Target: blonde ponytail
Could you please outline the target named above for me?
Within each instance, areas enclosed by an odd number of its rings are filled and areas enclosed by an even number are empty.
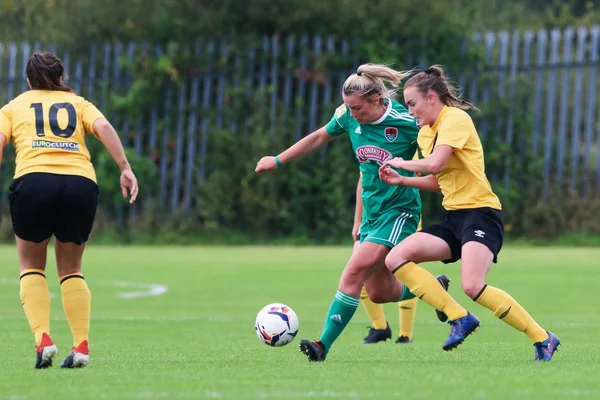
[[[354,95],[358,95],[366,99],[370,98],[374,95],[378,95],[384,98],[393,98],[395,95],[402,80],[411,74],[412,71],[397,71],[384,65],[368,63],[359,66],[356,73],[347,78],[343,86],[343,94],[347,96]]]

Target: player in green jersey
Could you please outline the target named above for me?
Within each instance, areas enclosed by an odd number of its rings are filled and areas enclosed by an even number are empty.
[[[379,179],[379,167],[396,156],[412,160],[417,148],[417,125],[404,106],[392,99],[400,82],[407,74],[382,65],[364,63],[344,83],[342,91],[344,104],[337,108],[329,123],[304,138],[277,156],[262,157],[257,164],[256,172],[261,173],[279,168],[294,159],[311,152],[344,133],[348,133],[362,174],[362,197],[364,208],[361,229],[360,245],[353,253],[342,274],[336,294],[331,304],[320,340],[313,342],[302,338],[300,345],[301,350],[312,361],[324,361],[333,343],[344,329],[354,314],[359,303],[361,288],[365,285],[370,299],[377,303],[393,302],[414,298],[413,294],[385,268],[385,257],[395,245],[416,231],[420,220],[421,204],[418,190],[407,187],[387,185]],[[415,176],[410,172],[406,172],[407,176]]]
[[[386,317],[382,304],[375,303],[369,299],[368,294],[364,286],[362,287],[360,295],[360,301],[371,322],[368,333],[361,344],[372,344],[382,342],[392,338],[392,331]],[[398,337],[395,343],[402,344],[408,344],[412,343],[414,323],[415,319],[418,299],[414,298],[398,302],[399,318],[399,324]],[[362,224],[363,214],[362,185],[362,176],[360,176],[357,183],[354,222],[352,230],[352,237],[354,241],[353,252],[360,246],[360,228]],[[443,286],[447,288],[449,284],[449,280],[440,282]],[[417,229],[421,231],[422,218]],[[418,154],[414,157],[418,160]]]

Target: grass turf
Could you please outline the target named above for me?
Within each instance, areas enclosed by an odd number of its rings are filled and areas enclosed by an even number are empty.
[[[71,349],[71,337],[61,306],[55,263],[49,262],[47,275],[53,296],[51,333],[61,352],[52,370],[34,370],[34,341],[20,306],[16,249],[8,246],[0,247],[3,267],[0,271],[0,354],[0,399],[211,399],[371,399],[390,398],[415,399],[599,399],[600,316],[596,294],[600,287],[599,249],[505,247],[498,263],[490,272],[489,283],[510,292],[544,327],[556,333],[564,342],[552,363],[533,363],[533,348],[527,337],[498,321],[489,311],[472,302],[459,290],[459,265],[428,264],[429,270],[436,274],[442,271],[454,279],[449,292],[482,320],[482,327],[453,353],[440,350],[449,328],[436,320],[434,310],[422,302],[418,306],[413,345],[398,345],[392,341],[368,346],[359,344],[367,332],[368,319],[361,307],[323,363],[309,363],[297,349],[298,339],[285,348],[271,348],[261,343],[253,332],[254,315],[267,303],[281,302],[293,307],[300,319],[299,337],[318,338],[341,271],[352,249],[344,247],[112,247],[90,245],[84,259],[84,274],[92,292],[91,365],[84,370],[62,370],[56,367]],[[398,332],[398,306],[389,303],[384,307],[395,337]]]

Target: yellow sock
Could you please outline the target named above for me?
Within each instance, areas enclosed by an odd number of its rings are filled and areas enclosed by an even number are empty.
[[[414,297],[413,299],[403,300],[398,303],[399,307],[399,319],[400,323],[399,332],[399,336],[406,336],[410,340],[412,340],[412,334],[414,326],[414,319],[415,321],[417,303],[418,299]]]
[[[361,290],[360,299],[363,306],[372,323],[373,329],[384,329],[387,327],[387,323],[385,315],[383,310],[383,306],[380,304],[373,303],[369,298],[366,290],[364,286]]]
[[[479,304],[491,310],[495,316],[514,328],[525,333],[531,339],[533,343],[543,341],[548,338],[547,332],[537,324],[537,323],[517,301],[508,294],[500,289],[486,285],[474,300]]]
[[[60,277],[63,307],[74,339],[74,346],[78,346],[82,342],[88,339],[90,324],[91,294],[85,281],[81,273],[75,273]]]
[[[24,311],[32,331],[35,336],[36,346],[41,343],[43,333],[50,334],[50,295],[46,279],[43,270],[33,269],[27,269],[20,272],[20,295]]]
[[[430,305],[438,310],[443,311],[448,316],[449,320],[454,320],[465,316],[469,313],[455,301],[444,289],[433,275],[423,268],[412,262],[408,262],[398,267],[393,273],[395,277],[407,286],[413,294]]]

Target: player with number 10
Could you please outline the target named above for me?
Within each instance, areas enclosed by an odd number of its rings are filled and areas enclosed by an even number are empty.
[[[63,307],[74,338],[73,350],[60,365],[64,368],[85,367],[89,362],[89,348],[88,339],[90,320],[91,294],[81,272],[82,256],[94,222],[99,193],[95,172],[85,142],[86,133],[93,133],[101,140],[121,169],[120,183],[124,197],[131,196],[130,203],[135,201],[138,191],[138,184],[117,133],[96,107],[63,85],[64,67],[60,59],[51,53],[42,52],[33,54],[27,62],[26,71],[28,85],[32,90],[25,92],[0,109],[0,163],[4,145],[12,140],[16,153],[16,172],[9,188],[9,203],[20,263],[20,295],[25,313],[35,337],[37,357],[35,368],[48,368],[59,351],[50,336],[50,295],[45,276],[47,246],[53,236]]]

